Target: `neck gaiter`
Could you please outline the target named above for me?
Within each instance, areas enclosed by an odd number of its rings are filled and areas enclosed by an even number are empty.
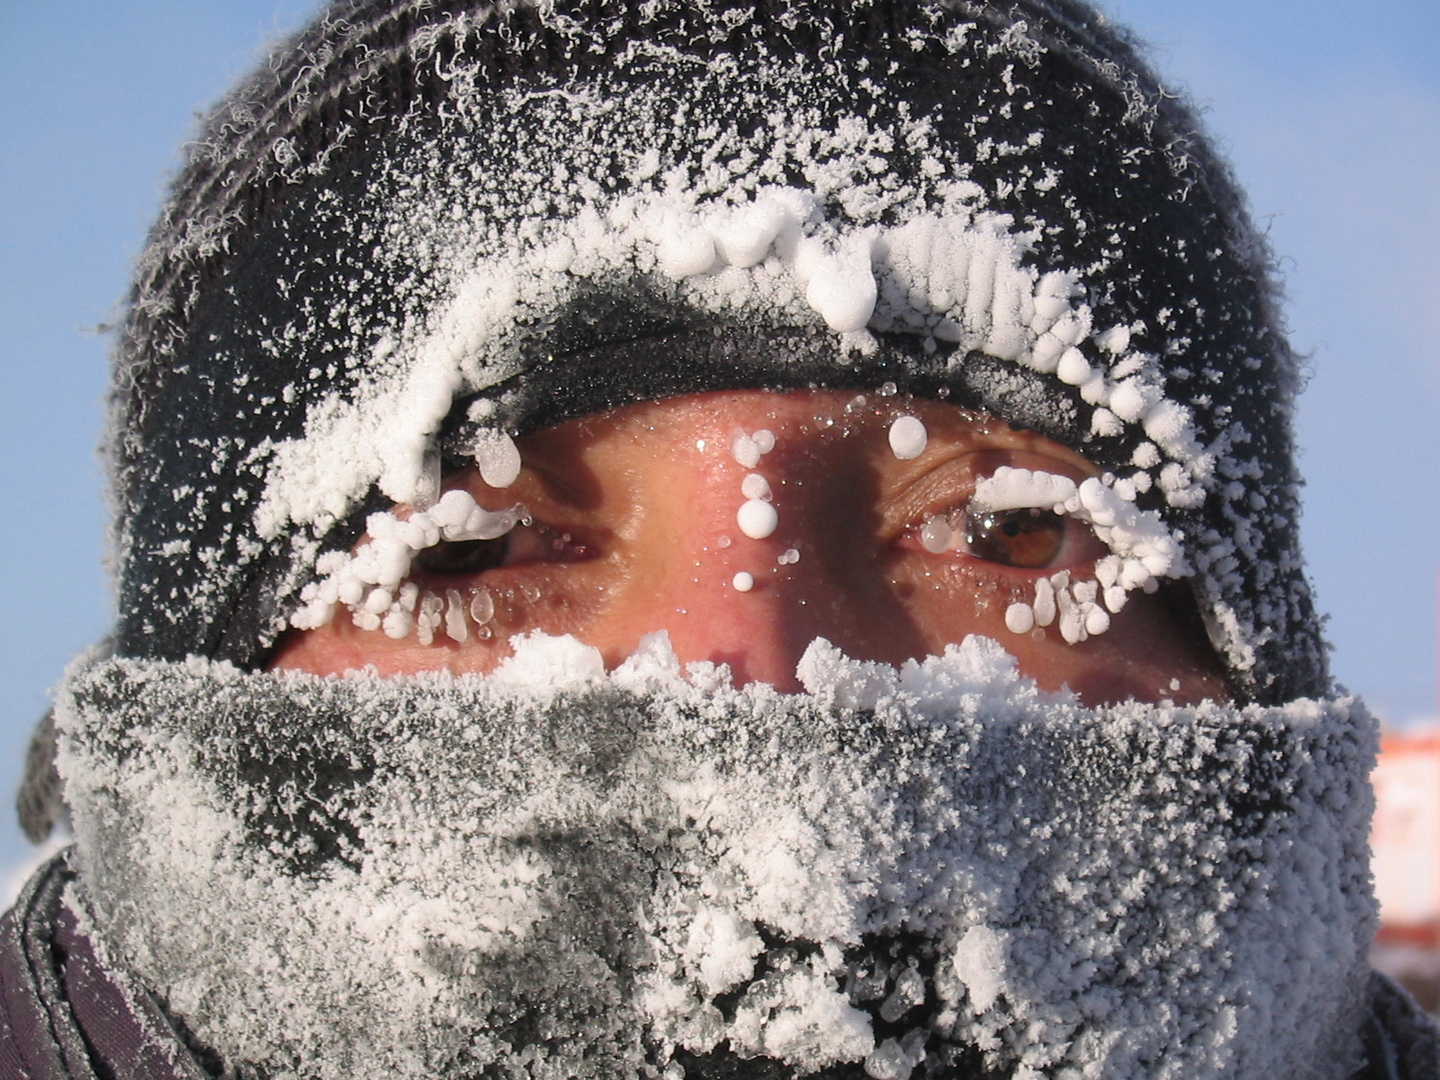
[[[76,665],[60,695],[61,765],[74,815],[82,884],[105,948],[153,989],[189,1036],[241,1077],[931,1077],[1347,1077],[1357,1065],[1373,908],[1366,867],[1374,722],[1351,700],[1301,701],[1282,707],[1081,706],[1073,697],[1039,692],[995,643],[980,637],[900,669],[852,661],[818,639],[799,666],[806,694],[732,685],[723,666],[678,665],[660,633],[613,673],[574,639],[535,635],[491,676],[323,677],[243,671],[214,661],[97,660]]]

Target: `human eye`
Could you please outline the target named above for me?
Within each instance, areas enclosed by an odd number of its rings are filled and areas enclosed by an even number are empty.
[[[978,511],[967,507],[959,534],[959,548],[966,555],[1003,566],[1027,570],[1053,569],[1091,561],[1103,557],[1107,550],[1099,541],[1088,524],[1046,508],[1028,507],[998,511]]]
[[[367,519],[366,536],[351,552],[335,552],[316,561],[317,578],[301,592],[302,607],[290,620],[295,629],[312,629],[329,624],[338,611],[347,611],[355,625],[364,630],[383,630],[389,638],[404,639],[414,631],[419,642],[428,646],[438,631],[458,642],[468,640],[473,629],[482,640],[491,636],[490,620],[500,609],[533,602],[544,595],[546,582],[536,575],[549,564],[589,559],[592,549],[564,531],[537,520],[526,506],[519,504],[493,510],[480,504],[470,492],[460,487],[447,492],[426,511],[405,508],[373,514]]]
[[[977,479],[968,493],[929,514],[912,529],[909,544],[958,566],[983,564],[1014,590],[1004,617],[1006,628],[1019,635],[1056,624],[1064,641],[1074,643],[1104,632],[1135,589],[1153,592],[1161,578],[1182,576],[1188,572],[1179,536],[1172,533],[1154,510],[1141,510],[1135,503],[1137,488],[1133,482],[1112,477],[1082,477],[1007,465]]]
[[[1050,571],[1086,565],[1107,556],[1109,549],[1096,535],[1090,523],[1069,512],[1065,504],[1078,488],[1071,478],[1054,474],[1013,469],[997,471],[996,476],[1023,473],[1027,481],[1040,476],[1044,480],[1026,485],[1027,491],[1013,486],[998,492],[994,477],[983,478],[962,501],[928,515],[913,531],[917,545],[932,555],[974,559],[992,565],[1024,571]]]
[[[457,579],[474,577],[505,568],[537,563],[557,563],[583,560],[591,556],[590,548],[569,534],[526,516],[501,537],[489,539],[443,540],[414,554],[411,561],[410,578],[434,578]]]

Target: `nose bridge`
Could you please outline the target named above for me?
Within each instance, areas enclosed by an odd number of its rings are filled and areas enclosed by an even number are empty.
[[[678,498],[668,513],[665,572],[658,576],[654,608],[671,612],[668,630],[679,660],[726,663],[737,685],[759,680],[785,690],[799,689],[794,673],[800,656],[815,636],[852,640],[858,582],[846,581],[845,546],[835,534],[847,524],[835,520],[830,496],[843,452],[834,447],[817,448],[815,427],[771,407],[731,416],[720,436],[719,457],[697,483],[675,483]],[[755,432],[773,432],[774,447],[764,435],[756,441]]]

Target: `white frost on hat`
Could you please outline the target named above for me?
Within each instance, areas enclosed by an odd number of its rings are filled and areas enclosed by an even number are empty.
[[[1191,504],[1212,464],[1196,442],[1187,408],[1166,398],[1152,358],[1129,352],[1125,328],[1094,329],[1091,308],[1079,299],[1081,278],[1071,271],[1042,271],[1025,260],[1030,243],[1007,216],[975,211],[972,191],[957,184],[944,211],[916,215],[901,226],[852,225],[822,216],[816,193],[774,186],[720,204],[678,188],[617,198],[547,229],[547,243],[523,243],[459,276],[450,301],[429,327],[406,343],[387,343],[377,377],[352,401],[332,395],[312,408],[304,437],[278,444],[256,523],[261,535],[270,539],[294,525],[323,527],[345,515],[373,484],[398,504],[424,501],[427,457],[456,397],[483,391],[518,368],[508,351],[515,327],[550,312],[579,280],[660,273],[673,280],[682,300],[719,315],[743,310],[779,325],[823,324],[840,334],[847,346],[865,351],[875,347],[869,330],[915,333],[932,349],[940,341],[956,345],[955,362],[974,349],[1081,386],[1082,396],[1117,419],[1110,426],[1137,425],[1169,459],[1170,471],[1157,479],[1175,505]],[[505,444],[484,442],[476,450],[501,487],[514,466],[495,457]],[[1111,361],[1110,374],[1091,367],[1077,348],[1088,340]],[[552,253],[561,239],[573,256],[558,270]]]

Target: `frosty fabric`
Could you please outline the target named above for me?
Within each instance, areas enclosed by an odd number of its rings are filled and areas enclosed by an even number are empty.
[[[962,1076],[985,1068],[1009,1077],[1348,1077],[1359,1065],[1368,980],[1363,957],[1374,923],[1366,850],[1375,728],[1351,701],[1303,701],[1281,708],[1118,706],[1096,710],[1034,690],[996,645],[977,639],[899,671],[850,661],[818,642],[801,665],[808,695],[730,687],[722,669],[699,664],[682,674],[660,636],[608,676],[593,649],[537,635],[491,677],[339,678],[247,673],[217,662],[100,661],[74,670],[56,711],[85,894],[118,957],[140,974],[202,1045],[280,1076],[667,1076],[740,1057],[792,1071],[875,1077]]]
[[[1104,468],[1144,480],[1141,501],[1185,536],[1203,612],[1240,693],[1270,703],[1327,690],[1324,656],[1294,536],[1296,478],[1289,462],[1289,404],[1296,368],[1274,316],[1264,250],[1190,115],[1160,89],[1129,47],[1079,5],[774,4],[634,5],[340,4],[223,104],[212,118],[146,250],[119,352],[111,448],[119,499],[120,654],[175,659],[197,652],[255,665],[290,613],[321,549],[349,547],[366,512],[424,495],[472,398],[491,401],[487,423],[515,434],[567,412],[701,387],[835,385],[953,396],[1062,439]]]

